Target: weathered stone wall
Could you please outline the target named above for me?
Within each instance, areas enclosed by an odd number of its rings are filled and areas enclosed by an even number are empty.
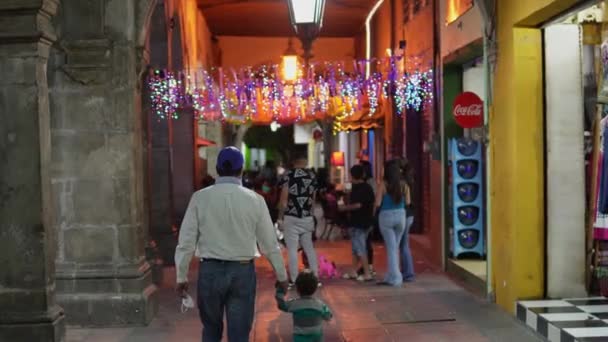
[[[144,65],[142,50],[146,19],[153,1],[129,0],[64,0],[60,9],[57,23],[59,39],[52,49],[48,70],[50,87],[52,159],[51,169],[54,200],[57,212],[54,225],[58,231],[57,276],[57,301],[65,308],[68,323],[82,325],[107,325],[144,324],[150,321],[155,310],[155,287],[151,284],[150,268],[144,257],[144,250],[147,234],[144,194],[145,166],[141,105],[141,73]]]
[[[51,20],[56,11],[58,0],[27,1],[5,0],[0,3],[0,261],[0,341],[63,341],[65,329],[62,309],[55,304],[54,292],[55,284],[54,273],[55,231],[51,222],[53,212],[49,195],[50,181],[48,173],[51,153],[50,148],[50,124],[46,70],[50,46],[56,37],[52,29]]]
[[[171,143],[169,137],[169,120],[159,118],[151,111],[144,114],[149,116],[149,134],[150,158],[149,171],[151,180],[150,185],[150,235],[156,246],[156,250],[165,264],[171,264],[177,240],[176,234],[172,229],[172,214],[171,155]],[[163,69],[169,66],[169,35],[164,2],[160,2],[155,9],[152,16],[149,39],[150,64],[153,69]]]

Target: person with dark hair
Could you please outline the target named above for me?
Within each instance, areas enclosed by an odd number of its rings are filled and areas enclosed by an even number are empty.
[[[299,298],[294,299],[287,301],[285,299],[286,293],[282,287],[278,286],[275,296],[278,308],[282,311],[292,314],[293,320],[293,333],[295,342],[310,342],[323,341],[323,322],[331,320],[333,316],[332,312],[325,303],[318,299],[313,297],[318,287],[319,278],[310,272],[302,272],[297,276],[295,284]]]
[[[339,211],[349,212],[349,224],[351,237],[353,261],[353,268],[352,273],[344,273],[344,279],[355,279],[360,282],[373,280],[368,261],[367,247],[366,243],[370,228],[373,222],[374,196],[373,190],[369,184],[364,181],[364,168],[360,165],[354,165],[350,170],[352,181],[352,189],[349,196],[348,204],[339,207]],[[360,263],[363,270],[363,275],[357,275],[357,269]]]
[[[306,170],[307,162],[306,156],[302,154],[297,156],[294,162],[294,168],[289,170],[283,177],[279,184],[280,189],[279,213],[279,217],[277,221],[281,230],[285,231],[285,241],[288,249],[289,271],[291,286],[298,274],[299,269],[298,246],[301,245],[313,274],[318,275],[318,262],[316,253],[313,243],[313,235],[315,228],[313,216],[313,205],[314,199],[317,189],[316,179],[310,171]]]
[[[267,180],[270,184],[274,186],[276,182],[276,166],[274,161],[270,160],[268,160],[265,164],[264,168],[262,170],[261,174],[264,180]]]
[[[411,190],[414,185],[414,179],[413,170],[410,163],[406,160],[403,160],[402,165],[402,176],[407,186],[410,199],[406,204],[406,222],[404,234],[399,247],[401,259],[401,269],[404,282],[412,282],[415,280],[415,276],[413,260],[409,244],[409,233],[414,221],[414,208],[411,199]]]
[[[277,197],[276,188],[271,185],[270,181],[259,176],[255,183],[254,191],[263,197],[266,203],[273,222],[276,222],[277,217],[278,213],[277,208]]]
[[[376,195],[376,207],[380,208],[379,221],[380,231],[383,237],[386,249],[388,265],[387,273],[382,281],[377,284],[381,285],[402,286],[403,280],[399,265],[399,246],[405,230],[406,218],[405,205],[410,202],[410,197],[409,188],[403,180],[401,166],[399,160],[391,160],[386,163],[384,169],[384,177],[383,181],[379,183]]]
[[[226,316],[229,341],[248,341],[255,313],[256,279],[254,260],[258,255],[258,249],[270,262],[274,269],[279,286],[286,291],[288,286],[285,266],[274,228],[264,200],[260,195],[242,186],[241,177],[244,159],[240,151],[234,147],[226,147],[221,150],[218,156],[216,169],[219,177],[214,185],[193,194],[182,223],[175,255],[177,290],[179,297],[188,298],[188,272],[192,257],[195,253],[200,260],[198,283],[198,304],[200,318],[204,327],[202,341],[207,342],[217,342],[222,341],[224,312]]]
[[[359,164],[363,167],[364,173],[364,181],[368,183],[371,186],[375,194],[376,188],[376,182],[374,181],[373,174],[373,170],[372,165],[369,161],[365,160],[361,160]]]
[[[329,173],[327,168],[319,168],[317,171],[317,179],[319,190],[320,191],[327,191],[328,188],[330,184],[329,179]]]
[[[377,227],[375,222],[372,222],[370,232],[367,236],[366,243],[367,256],[369,265],[370,273],[373,275],[375,275],[373,264],[374,258],[374,253],[372,240]],[[376,192],[376,183],[373,178],[373,171],[372,166],[370,162],[366,160],[361,160],[359,164],[363,167],[364,173],[364,181],[369,184],[373,191],[374,197]],[[364,275],[364,271],[363,266],[356,272],[360,275]]]

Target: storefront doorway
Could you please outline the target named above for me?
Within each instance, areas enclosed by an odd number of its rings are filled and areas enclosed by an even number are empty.
[[[444,126],[446,157],[445,171],[446,225],[446,268],[449,273],[467,283],[481,295],[487,295],[487,267],[486,256],[487,252],[486,223],[485,169],[484,128],[464,129],[458,125],[452,113],[454,100],[463,92],[471,92],[483,99],[485,95],[484,80],[484,72],[481,55],[482,49],[473,43],[468,49],[470,55],[445,65],[444,70]],[[468,146],[472,149],[469,155],[460,146]],[[467,170],[474,165],[474,170]],[[475,173],[463,174],[470,171]]]
[[[606,248],[602,239],[593,239],[603,210],[608,214],[608,208],[598,208],[599,200],[603,195],[598,180],[602,180],[601,173],[607,171],[598,167],[601,162],[601,126],[605,125],[602,105],[598,105],[598,84],[601,90],[603,69],[602,62],[602,24],[605,20],[605,6],[596,2],[590,2],[546,24],[543,28],[545,116],[544,138],[546,171],[545,176],[546,204],[546,297],[559,298],[584,296],[589,292],[596,292],[597,287],[594,274],[597,270],[608,266],[608,262],[604,265],[599,257]]]

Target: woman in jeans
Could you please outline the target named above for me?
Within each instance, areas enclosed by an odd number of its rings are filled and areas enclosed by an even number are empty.
[[[413,171],[410,164],[406,161],[403,161],[402,167],[403,179],[405,180],[408,189],[406,195],[406,222],[404,234],[400,244],[401,268],[404,282],[413,282],[415,279],[413,260],[409,244],[409,233],[414,221],[414,209],[411,200],[411,195],[410,190],[414,183]]]
[[[388,262],[386,274],[383,281],[379,282],[378,285],[388,285],[397,287],[403,285],[403,277],[399,265],[399,246],[406,227],[406,202],[409,203],[409,188],[403,180],[401,166],[399,160],[391,160],[385,164],[384,171],[384,178],[377,188],[376,197],[376,206],[380,208],[379,221],[380,231],[384,239]]]

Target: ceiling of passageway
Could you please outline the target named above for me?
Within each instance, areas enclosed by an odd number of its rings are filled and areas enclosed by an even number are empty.
[[[293,32],[289,19],[287,0],[198,0],[198,5],[204,14],[211,32],[216,35],[251,36],[292,36]],[[330,37],[351,37],[360,32],[369,11],[377,0],[326,0],[325,14],[321,36]]]

